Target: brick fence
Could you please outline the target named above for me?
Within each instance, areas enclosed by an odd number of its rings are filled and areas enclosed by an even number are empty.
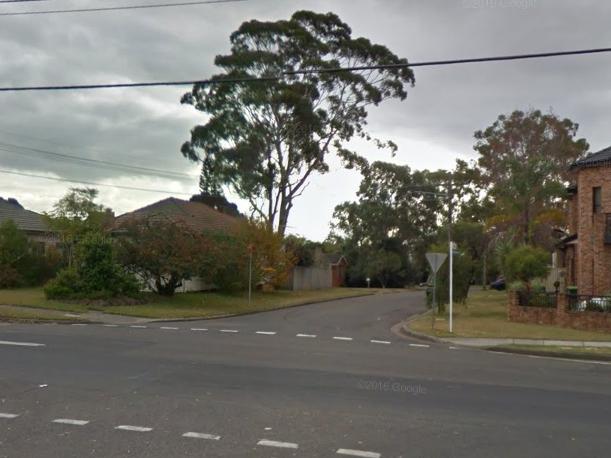
[[[568,311],[568,296],[565,294],[558,294],[557,307],[549,307],[523,306],[519,305],[519,297],[517,291],[510,291],[508,301],[508,319],[515,322],[540,324],[547,325],[554,325],[576,329],[592,331],[593,330],[611,332],[611,313],[589,311],[577,312]]]

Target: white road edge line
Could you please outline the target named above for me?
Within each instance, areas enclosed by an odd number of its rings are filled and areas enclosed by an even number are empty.
[[[240,331],[233,329],[221,329],[220,332],[225,333],[237,333]]]
[[[257,445],[273,447],[284,448],[297,449],[299,444],[287,442],[282,442],[264,439],[261,439],[257,444]]]
[[[341,455],[345,455],[361,457],[366,458],[380,458],[382,454],[375,452],[365,451],[350,449],[345,449],[341,448],[343,449],[338,449],[336,453]]]
[[[390,341],[386,341],[373,339],[369,341],[372,343],[381,344],[391,344],[391,342]]]
[[[182,435],[182,437],[190,438],[194,438],[212,440],[220,440],[221,436],[204,433],[191,432],[187,432]]]
[[[190,328],[191,331],[208,331],[208,329],[206,328]]]
[[[114,324],[103,324],[104,327],[118,327],[118,325]]]
[[[334,336],[333,338],[334,340],[351,341],[354,339],[350,337],[337,336]]]
[[[66,424],[79,426],[83,426],[89,423],[89,421],[85,420],[68,419],[62,418],[57,418],[59,419],[55,419],[51,422],[55,423]]]
[[[24,342],[6,341],[0,341],[0,345],[22,346],[29,347],[39,347],[46,346],[46,344],[28,342]]]
[[[256,334],[265,335],[274,335],[277,333],[274,331],[256,331]]]
[[[9,419],[13,419],[18,417],[20,415],[18,414],[4,413],[0,413],[0,418]]]
[[[317,336],[318,335],[310,334],[305,334],[299,333],[295,335],[297,336],[295,337],[310,338],[316,338]]]
[[[179,328],[177,327],[165,326],[161,326],[160,329],[165,330],[179,330]]]
[[[75,326],[87,326],[87,324],[85,323],[73,323],[70,325]]]
[[[457,350],[458,348],[454,346],[449,346],[448,348],[451,350]]]
[[[129,425],[119,425],[113,429],[130,431],[141,432],[148,432],[152,431],[152,428],[148,427],[135,426]]]
[[[430,348],[430,345],[424,344],[416,344],[410,343],[409,346],[413,347],[426,348]]]
[[[133,328],[139,329],[143,329],[147,328],[147,326],[141,325],[131,325],[128,327]]]

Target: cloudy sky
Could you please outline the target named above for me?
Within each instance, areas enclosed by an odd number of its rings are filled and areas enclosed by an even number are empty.
[[[98,13],[0,17],[0,86],[198,79],[214,74],[213,56],[229,51],[228,35],[247,19],[272,20],[288,18],[295,10],[333,11],[352,27],[354,36],[364,36],[413,61],[564,50],[611,46],[610,1],[532,0],[252,0],[236,3]],[[154,88],[42,93],[0,93],[0,170],[43,176],[159,190],[163,193],[124,190],[100,186],[100,201],[119,214],[171,195],[186,198],[197,191],[197,168],[181,156],[178,148],[188,138],[190,127],[203,120],[202,114],[178,101],[187,88]],[[405,101],[388,103],[370,111],[370,131],[376,136],[394,140],[400,147],[395,158],[364,144],[361,151],[367,158],[394,161],[418,169],[451,167],[456,158],[473,159],[473,132],[492,123],[498,114],[518,109],[539,108],[576,121],[593,152],[610,145],[611,54],[415,69],[416,83]],[[341,201],[354,199],[360,175],[343,169],[334,160],[329,174],[313,178],[305,194],[297,201],[289,222],[289,230],[317,240],[326,238],[333,209]],[[15,197],[27,208],[44,212],[74,184],[0,173],[0,197]],[[155,3],[160,0],[51,0],[11,5],[0,4],[0,12]],[[166,178],[108,168],[86,166],[38,152],[10,145],[176,172],[194,177]]]

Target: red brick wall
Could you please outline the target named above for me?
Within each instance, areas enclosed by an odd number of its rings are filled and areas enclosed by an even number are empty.
[[[585,294],[602,295],[611,292],[611,245],[604,245],[604,236],[605,214],[611,213],[611,168],[602,166],[577,170],[576,180],[578,189],[577,194],[572,200],[570,207],[572,214],[568,221],[577,220],[578,243],[576,253],[576,281],[579,294]],[[599,186],[602,190],[602,208],[600,212],[594,215],[592,205],[592,189]]]
[[[611,332],[611,313],[595,312],[570,312],[567,308],[567,296],[563,294],[558,294],[558,304],[557,308],[538,307],[526,306],[520,306],[518,301],[517,292],[510,290],[508,301],[508,319],[515,322],[554,325],[576,329],[592,331],[602,331]]]

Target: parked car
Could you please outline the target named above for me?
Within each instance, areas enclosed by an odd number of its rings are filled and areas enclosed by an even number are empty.
[[[497,291],[505,290],[506,286],[506,283],[504,277],[500,276],[502,277],[499,277],[494,281],[490,284],[490,288],[492,289],[499,290]]]

